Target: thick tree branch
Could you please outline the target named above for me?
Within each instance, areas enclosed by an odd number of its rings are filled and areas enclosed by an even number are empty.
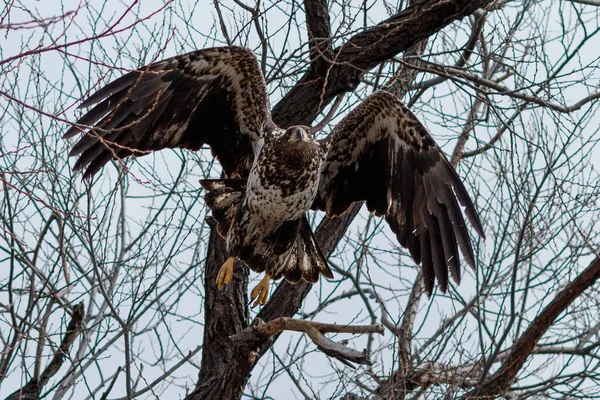
[[[587,289],[594,285],[600,277],[600,257],[598,257],[573,281],[566,286],[534,320],[529,327],[511,348],[510,352],[497,372],[481,385],[464,396],[467,399],[487,399],[492,398],[508,391],[518,372],[534,349],[536,344],[560,314],[566,310],[569,305]]]
[[[256,343],[251,347],[235,347],[231,337],[247,328],[247,317],[242,315],[242,308],[247,313],[247,295],[248,272],[246,268],[236,269],[232,283],[222,292],[217,292],[215,281],[218,269],[225,260],[223,246],[220,254],[209,252],[206,267],[206,283],[207,298],[205,302],[207,314],[203,348],[203,360],[196,390],[187,397],[188,400],[211,399],[232,399],[241,398],[244,386],[256,361],[265,354],[277,338],[279,333],[266,337],[257,338]],[[296,314],[312,285],[305,282],[293,284],[283,280],[258,315],[257,320],[270,321],[280,317],[290,317]],[[355,204],[343,216],[333,219],[324,219],[315,233],[317,239],[325,256],[330,256],[360,208],[362,204]],[[219,237],[218,242],[211,236],[211,243],[215,250],[224,245]],[[211,293],[210,299],[207,293]]]
[[[331,357],[333,357],[348,365],[353,366],[348,361],[360,364],[372,364],[365,349],[361,353],[340,343],[334,342],[324,336],[325,333],[338,333],[361,334],[376,333],[383,334],[384,332],[382,325],[345,325],[327,324],[316,322],[282,317],[273,320],[267,323],[258,318],[254,322],[250,327],[230,338],[235,342],[235,346],[239,348],[246,348],[246,352],[253,352],[258,341],[266,340],[285,331],[291,331],[302,332],[308,335],[319,350]]]
[[[56,373],[60,369],[69,353],[70,348],[78,336],[81,332],[81,326],[84,315],[84,311],[83,302],[73,308],[70,322],[61,343],[59,347],[55,352],[53,358],[40,375],[39,379],[34,378],[28,382],[25,386],[8,396],[5,400],[35,400],[40,398],[41,391],[47,383]]]
[[[334,56],[325,76],[312,65],[301,79],[273,109],[273,118],[280,126],[285,127],[294,124],[310,124],[320,110],[339,94],[353,90],[358,84],[362,75],[380,63],[406,50],[420,41],[436,33],[451,23],[473,13],[477,9],[491,4],[494,0],[419,0],[409,7],[390,18],[350,38],[346,44],[333,50]]]
[[[331,44],[330,24],[329,13],[326,0],[305,0],[304,5],[306,16],[306,21],[309,38],[309,51],[312,67],[321,75],[325,74],[326,68],[330,63],[326,60],[331,60],[333,54]]]
[[[483,370],[483,361],[459,366],[444,365],[436,362],[427,362],[414,366],[408,371],[399,370],[379,385],[372,400],[381,400],[390,398],[399,399],[403,398],[417,387],[427,388],[433,385],[450,385],[456,388],[475,388],[462,398],[466,399],[489,399],[502,395],[507,396],[511,394],[510,387],[520,369],[531,354],[559,354],[590,355],[590,350],[598,346],[596,344],[583,348],[536,346],[539,340],[557,318],[571,303],[600,278],[600,258],[598,258],[573,281],[565,287],[532,323],[528,329],[515,344],[507,350],[502,352],[494,359],[493,363],[502,363],[498,371],[481,385],[480,381]],[[470,304],[465,310],[470,308],[475,304]]]
[[[590,5],[600,7],[600,0],[568,0],[573,3],[577,3],[586,5]]]

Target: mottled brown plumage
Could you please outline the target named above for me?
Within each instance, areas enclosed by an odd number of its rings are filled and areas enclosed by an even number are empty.
[[[64,138],[70,138],[80,132],[86,133],[70,152],[71,156],[80,155],[74,169],[85,169],[84,176],[92,176],[111,159],[122,158],[132,154],[139,156],[165,148],[183,148],[197,151],[205,144],[209,145],[227,175],[247,173],[252,163],[255,143],[270,120],[270,108],[263,76],[251,50],[239,47],[228,47],[201,50],[161,61],[129,73],[100,89],[81,104],[78,108],[86,108],[98,104],[75,123],[65,134]]]
[[[460,281],[459,246],[469,266],[475,266],[475,259],[461,208],[478,234],[483,237],[483,229],[470,198],[452,166],[416,117],[392,94],[381,91],[370,96],[344,118],[325,140],[314,141],[309,127],[295,126],[283,130],[271,121],[266,85],[255,57],[249,49],[227,47],[201,50],[155,63],[121,77],[89,97],[81,106],[97,105],[67,131],[66,138],[83,131],[83,136],[69,154],[79,156],[74,169],[85,169],[84,176],[92,176],[111,159],[119,159],[131,154],[139,156],[164,148],[183,148],[197,150],[206,143],[221,164],[226,175],[242,179],[202,180],[202,185],[208,192],[204,198],[218,224],[217,229],[226,239],[229,256],[242,259],[249,267],[275,280],[282,276],[292,282],[316,282],[319,274],[332,275],[313,235],[305,215],[309,208],[324,210],[329,218],[344,213],[353,202],[365,201],[369,210],[385,218],[401,245],[407,248],[415,261],[422,264],[426,292],[432,294],[435,278],[443,292],[448,288],[448,270],[456,282]],[[220,269],[218,287],[231,280],[232,258]],[[262,302],[267,299],[262,281],[252,295]]]
[[[484,232],[474,207],[459,177],[431,136],[410,110],[403,105],[395,96],[387,92],[379,91],[367,98],[340,122],[324,142],[327,147],[327,156],[321,176],[317,198],[313,207],[324,210],[329,218],[344,213],[353,202],[365,200],[368,209],[377,215],[384,216],[401,245],[407,248],[415,261],[423,264],[423,274],[426,292],[431,295],[436,277],[441,291],[448,289],[448,269],[456,283],[460,282],[459,246],[469,266],[475,267],[475,259],[468,233],[459,204],[463,206],[466,215],[478,234],[484,238]]]

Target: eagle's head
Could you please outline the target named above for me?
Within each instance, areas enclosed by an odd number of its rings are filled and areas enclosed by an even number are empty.
[[[308,142],[312,142],[312,136],[309,127],[301,125],[292,126],[287,129],[284,134],[284,137],[288,139],[286,140],[291,143]]]
[[[312,137],[311,131],[308,126],[296,125],[288,128],[275,138],[271,145],[274,150],[274,158],[282,162],[278,166],[281,172],[290,175],[301,173],[312,169],[319,164],[320,156],[320,146]],[[288,169],[290,171],[282,171]]]

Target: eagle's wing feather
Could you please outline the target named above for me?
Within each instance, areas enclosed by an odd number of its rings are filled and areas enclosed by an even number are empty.
[[[455,281],[460,282],[459,246],[469,266],[475,267],[475,259],[460,205],[464,208],[466,216],[479,235],[484,236],[483,229],[473,205],[460,179],[438,146],[418,119],[392,94],[380,91],[367,98],[338,124],[333,133],[321,143],[328,150],[322,170],[317,197],[313,208],[323,209],[330,218],[344,213],[353,202],[365,200],[369,210],[385,218],[402,246],[407,247],[414,260],[423,264],[423,276],[427,293],[431,294],[436,277],[441,291],[448,289],[448,270]]]
[[[228,176],[236,173],[242,175],[248,171],[252,163],[255,145],[264,127],[271,124],[267,88],[254,54],[248,49],[237,47],[226,47],[201,50],[160,61],[124,75],[96,92],[81,104],[80,109],[96,105],[83,116],[63,135],[67,139],[82,131],[84,135],[69,153],[73,156],[80,155],[74,169],[86,169],[85,176],[93,175],[112,158],[122,158],[130,154],[141,155],[165,148],[183,148],[197,150],[204,144],[209,145]]]

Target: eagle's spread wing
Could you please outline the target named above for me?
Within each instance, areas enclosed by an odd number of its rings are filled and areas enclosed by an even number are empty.
[[[431,295],[436,277],[441,290],[445,293],[448,283],[448,268],[455,281],[460,282],[459,245],[468,264],[475,267],[474,255],[459,203],[463,206],[467,217],[479,235],[484,236],[483,229],[473,205],[464,187],[455,171],[425,128],[412,113],[392,94],[380,91],[370,96],[341,121],[324,143],[329,148],[320,180],[318,194],[314,206],[325,211],[329,217],[340,215],[354,202],[365,200],[369,210],[385,217],[401,245],[408,248],[415,261],[423,263],[423,277],[427,293]]]
[[[82,131],[84,135],[71,151],[70,156],[80,155],[74,169],[82,169],[86,167],[85,176],[93,175],[112,158],[122,158],[130,154],[143,155],[151,151],[167,148],[183,148],[197,150],[204,144],[208,144],[228,175],[236,173],[243,175],[251,167],[254,147],[264,126],[271,123],[268,96],[264,78],[253,53],[248,49],[237,47],[226,47],[200,50],[154,63],[119,78],[98,91],[81,104],[80,108],[98,104],[81,118],[63,137],[68,138]]]

